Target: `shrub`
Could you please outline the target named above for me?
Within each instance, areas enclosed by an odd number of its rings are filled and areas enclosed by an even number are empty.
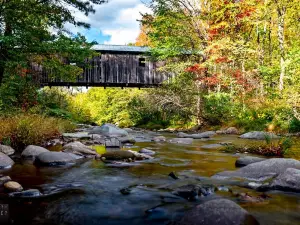
[[[289,127],[289,132],[300,132],[300,120],[299,120],[294,117],[290,122]]]
[[[204,99],[205,104],[204,105],[204,115],[206,120],[212,125],[218,125],[225,121],[228,121],[231,116],[233,106],[230,95],[225,93],[209,93],[211,94],[205,96]]]
[[[68,132],[74,130],[75,125],[66,120],[49,117],[33,114],[20,114],[16,115],[7,117],[0,117],[0,128],[1,126],[0,135],[0,142],[10,145],[16,149],[19,150],[23,149],[26,146],[31,144],[36,145],[41,145],[46,141],[54,137],[59,135],[64,132]]]

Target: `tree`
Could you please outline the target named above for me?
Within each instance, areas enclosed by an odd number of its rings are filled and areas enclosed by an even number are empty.
[[[100,4],[104,2],[103,0],[10,0],[2,0],[0,3],[0,82],[1,85],[5,74],[18,74],[31,73],[29,63],[35,63],[51,70],[51,74],[69,77],[79,74],[82,70],[77,66],[81,65],[85,58],[91,55],[90,46],[82,36],[78,35],[72,38],[64,27],[67,22],[76,26],[82,26],[87,28],[90,26],[76,19],[73,10],[75,9],[87,15],[96,11],[93,8],[93,4]],[[69,61],[80,63],[75,66],[66,64],[66,57]],[[24,72],[20,73],[21,69]]]

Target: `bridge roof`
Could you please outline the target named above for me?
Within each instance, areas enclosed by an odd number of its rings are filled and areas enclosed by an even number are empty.
[[[95,45],[91,48],[97,51],[104,52],[114,52],[131,53],[145,53],[149,51],[151,49],[148,47],[130,46],[124,45],[107,45],[102,44],[98,45]]]

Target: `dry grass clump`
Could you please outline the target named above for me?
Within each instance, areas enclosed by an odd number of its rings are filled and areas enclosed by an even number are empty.
[[[16,149],[22,149],[28,145],[41,145],[46,141],[50,139],[59,135],[64,132],[68,132],[74,130],[75,125],[68,121],[61,119],[43,116],[44,115],[30,114],[22,114],[6,117],[0,117],[0,143],[10,145]]]

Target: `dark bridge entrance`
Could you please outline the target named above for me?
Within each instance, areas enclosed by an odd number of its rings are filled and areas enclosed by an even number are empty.
[[[167,74],[162,73],[157,70],[162,64],[161,62],[157,62],[151,61],[147,54],[150,48],[146,47],[127,46],[107,45],[95,45],[93,48],[100,54],[89,61],[90,66],[85,68],[83,74],[79,75],[76,81],[72,82],[66,82],[62,80],[50,78],[46,72],[42,71],[40,82],[42,86],[70,86],[113,87],[152,87],[160,84],[169,78]]]

